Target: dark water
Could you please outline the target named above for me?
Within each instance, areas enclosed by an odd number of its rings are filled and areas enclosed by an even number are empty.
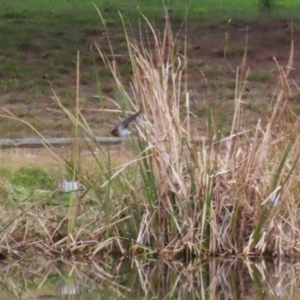
[[[81,299],[85,300],[96,299],[216,299],[224,300],[235,299],[300,299],[300,263],[281,261],[259,261],[227,259],[199,260],[187,263],[175,261],[154,261],[144,260],[120,261],[109,259],[104,259],[97,261],[72,262],[68,261],[47,261],[40,257],[31,262],[24,263],[16,262],[2,262],[0,276],[0,299],[52,300],[57,299]]]

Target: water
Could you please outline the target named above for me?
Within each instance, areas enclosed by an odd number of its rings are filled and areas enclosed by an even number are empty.
[[[217,259],[209,260],[197,260],[188,263],[176,261],[124,260],[102,259],[98,261],[71,262],[67,261],[48,261],[43,258],[38,258],[31,262],[22,263],[18,262],[2,262],[0,276],[0,299],[52,300],[63,299],[80,299],[84,300],[99,299],[199,299],[218,299],[222,300],[237,299],[300,299],[300,263],[296,262],[256,260]]]

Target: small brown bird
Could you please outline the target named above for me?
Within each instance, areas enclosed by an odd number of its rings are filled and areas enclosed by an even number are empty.
[[[129,124],[135,120],[139,115],[142,112],[140,111],[130,116],[117,125],[111,132],[112,135],[118,137],[129,137],[131,133],[127,128]]]

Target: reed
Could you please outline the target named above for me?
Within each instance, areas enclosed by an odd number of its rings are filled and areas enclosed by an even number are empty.
[[[69,160],[59,154],[47,144],[45,138],[35,131],[65,169],[72,175],[71,179],[80,181],[84,191],[74,193],[60,205],[45,206],[45,199],[41,198],[40,202],[27,204],[20,213],[11,212],[2,221],[0,242],[11,253],[22,246],[33,246],[53,255],[88,255],[97,256],[105,254],[156,255],[164,257],[178,257],[242,255],[297,255],[299,251],[299,183],[298,160],[299,155],[298,118],[292,113],[288,100],[293,93],[288,78],[293,62],[293,43],[289,62],[286,69],[277,64],[279,83],[274,92],[273,99],[265,120],[258,120],[254,128],[245,128],[243,119],[245,84],[247,80],[247,52],[237,73],[235,96],[233,100],[234,112],[230,134],[225,137],[212,111],[207,119],[207,139],[196,135],[190,120],[194,117],[190,100],[186,71],[188,67],[186,47],[179,50],[167,17],[164,30],[160,33],[147,21],[147,30],[140,29],[140,37],[133,36],[123,22],[133,74],[129,90],[122,81],[112,47],[109,56],[97,46],[99,53],[112,75],[117,93],[122,99],[123,108],[115,99],[116,109],[135,112],[142,108],[143,112],[136,125],[136,138],[131,138],[125,143],[131,150],[131,158],[124,162],[116,162],[110,150],[106,151],[97,142],[87,122],[80,112],[79,96],[78,95],[74,112],[65,107],[59,97],[55,96],[57,102],[62,111],[68,116],[74,127],[74,137],[83,136],[90,138],[93,143],[87,143],[94,172],[76,155]],[[4,110],[2,116],[30,125]],[[57,196],[52,194],[52,201],[57,201]],[[94,151],[95,147],[99,149],[99,154]],[[74,143],[74,150],[80,152]],[[16,242],[25,235],[21,242]]]

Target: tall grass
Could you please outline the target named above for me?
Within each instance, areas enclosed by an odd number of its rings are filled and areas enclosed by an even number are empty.
[[[192,143],[193,138],[191,133],[189,95],[184,83],[187,61],[186,50],[182,53],[176,52],[176,42],[167,21],[162,37],[156,33],[154,28],[148,23],[151,35],[147,40],[154,50],[150,50],[149,45],[131,38],[126,34],[134,75],[130,97],[123,87],[123,94],[128,97],[128,102],[136,112],[138,102],[143,110],[143,119],[137,127],[138,140],[144,157],[139,163],[143,187],[147,196],[144,205],[146,209],[144,225],[140,227],[139,243],[150,244],[161,253],[189,253],[196,255],[203,253],[214,255],[228,254],[277,253],[294,252],[290,247],[290,241],[295,241],[297,230],[297,197],[294,193],[298,178],[295,168],[297,164],[299,140],[297,136],[297,123],[289,122],[287,99],[290,89],[286,80],[293,61],[293,45],[287,71],[278,66],[281,84],[275,92],[271,111],[267,122],[259,121],[254,129],[243,128],[243,106],[244,80],[246,80],[246,53],[242,63],[241,70],[237,70],[235,104],[235,111],[232,123],[231,135],[222,139],[218,128],[214,126],[215,122],[208,122],[208,144],[197,146]],[[113,73],[118,86],[122,89],[115,62],[106,60],[107,65]],[[105,61],[105,56],[99,48],[100,55]],[[279,233],[274,234],[276,224]]]
[[[258,120],[255,128],[245,128],[243,122],[244,103],[243,99],[245,83],[247,79],[246,52],[236,78],[236,92],[233,101],[235,107],[230,136],[223,136],[212,112],[207,121],[207,139],[203,140],[194,133],[190,119],[194,116],[187,87],[187,49],[178,50],[168,19],[165,28],[161,34],[149,23],[146,31],[141,29],[138,37],[124,27],[133,73],[130,89],[123,84],[112,46],[110,56],[97,46],[100,55],[112,74],[117,93],[127,105],[127,110],[135,112],[142,108],[143,112],[136,125],[136,137],[129,140],[126,145],[132,148],[133,158],[121,164],[116,163],[110,151],[106,152],[96,141],[90,128],[80,112],[78,90],[75,112],[68,110],[56,95],[57,103],[74,125],[74,137],[82,135],[90,138],[94,143],[86,143],[98,173],[93,173],[75,157],[70,161],[60,156],[61,163],[72,173],[72,180],[80,180],[86,191],[70,200],[69,209],[59,206],[48,207],[27,215],[27,211],[32,209],[32,204],[20,215],[6,222],[2,230],[1,244],[18,246],[10,237],[28,231],[36,246],[53,254],[62,253],[66,255],[99,255],[104,253],[143,254],[167,256],[189,257],[205,255],[296,255],[299,251],[299,197],[299,183],[298,160],[299,152],[298,119],[290,110],[288,99],[291,95],[288,77],[293,61],[293,44],[287,71],[278,65],[279,82],[265,120]],[[99,155],[92,150],[96,145],[100,150]],[[20,225],[25,219],[28,223],[24,228]],[[18,119],[6,112],[5,117]],[[115,99],[116,108],[123,111]],[[45,141],[45,147],[54,152]]]

